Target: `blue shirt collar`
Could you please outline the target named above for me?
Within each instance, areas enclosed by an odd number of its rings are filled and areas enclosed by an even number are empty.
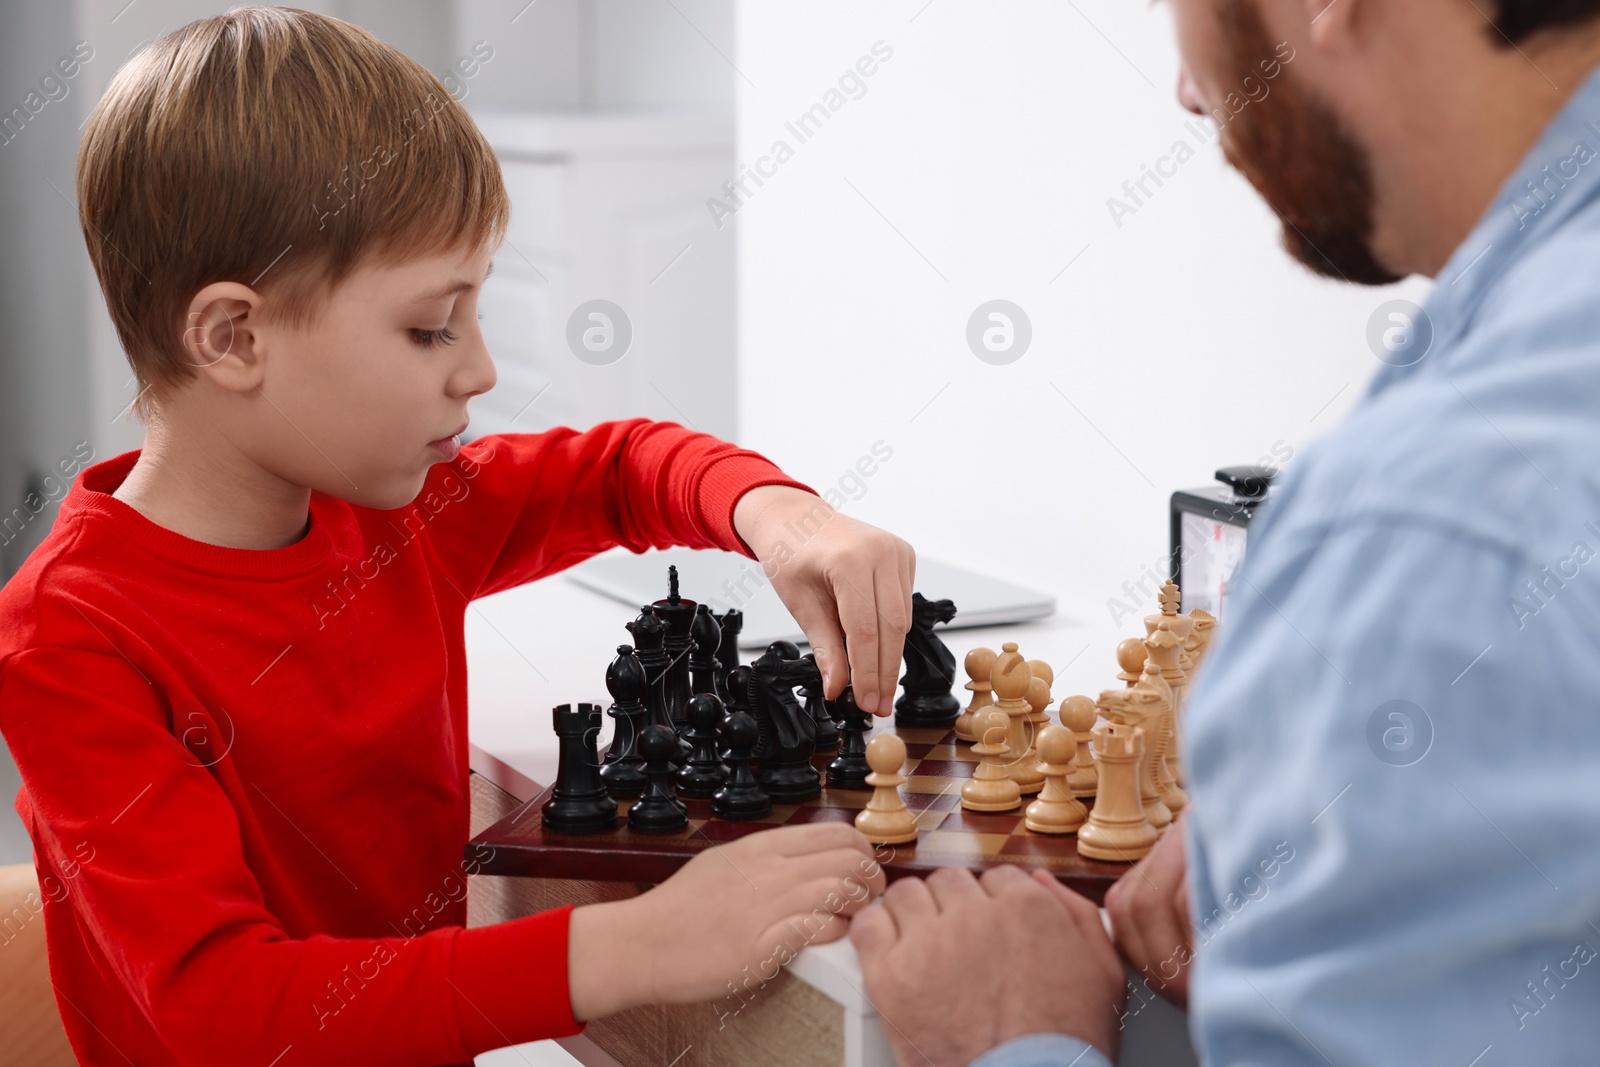
[[[1469,328],[1479,307],[1516,259],[1548,238],[1600,193],[1600,68],[1596,68],[1545,128],[1542,136],[1494,196],[1477,225],[1442,268],[1423,310],[1434,331],[1428,357],[1405,367],[1385,365],[1371,378],[1365,397],[1370,398],[1425,366],[1434,365]]]

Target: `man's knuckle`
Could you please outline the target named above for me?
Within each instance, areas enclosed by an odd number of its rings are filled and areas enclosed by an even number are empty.
[[[895,902],[900,900],[915,891],[911,880],[900,880],[888,885],[884,895],[886,901]]]

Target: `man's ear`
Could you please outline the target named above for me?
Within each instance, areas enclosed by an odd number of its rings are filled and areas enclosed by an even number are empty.
[[[1308,36],[1312,47],[1319,50],[1336,51],[1348,47],[1368,14],[1367,9],[1370,5],[1364,0],[1298,0],[1308,21]]]
[[[261,297],[247,286],[232,281],[209,284],[197,292],[189,305],[180,344],[183,357],[190,366],[214,385],[229,392],[246,393],[259,387],[264,373],[265,352],[255,326],[262,302]]]

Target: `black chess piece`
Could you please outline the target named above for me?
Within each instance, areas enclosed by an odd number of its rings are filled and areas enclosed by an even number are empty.
[[[665,651],[666,624],[656,617],[653,606],[646,606],[637,619],[627,624],[626,628],[633,634],[637,657],[646,675],[644,698],[647,725],[663,725],[677,732],[667,704],[666,685],[670,660]],[[673,762],[674,769],[680,766],[687,755],[688,747],[684,742]]]
[[[644,772],[648,780],[643,796],[631,805],[628,814],[629,830],[646,833],[671,833],[687,827],[687,809],[674,793],[671,758],[677,751],[677,736],[668,726],[650,725],[641,734],[639,746],[645,760]]]
[[[724,778],[717,747],[719,726],[724,715],[723,703],[713,694],[703,693],[692,696],[688,704],[690,755],[674,779],[679,796],[698,798],[710,798],[722,784]]]
[[[729,694],[724,704],[730,712],[738,710],[752,715],[753,711],[750,700],[749,687],[750,666],[741,664],[730,673],[728,685]]]
[[[783,659],[793,661],[801,658],[799,646],[793,642],[781,639],[770,643],[766,651],[775,653]]]
[[[896,725],[915,726],[950,726],[961,712],[960,702],[951,692],[956,676],[956,659],[934,630],[936,623],[948,623],[956,614],[956,607],[951,600],[928,601],[920,592],[914,592],[912,626],[906,637],[903,655],[906,672],[899,681],[905,692],[894,704]]]
[[[726,782],[712,797],[712,814],[718,818],[733,821],[745,821],[763,818],[772,811],[772,802],[759,783],[751,768],[754,752],[759,736],[759,727],[754,718],[742,711],[732,710],[725,716],[720,731],[723,742],[730,754],[727,761],[728,771]]]
[[[833,712],[840,717],[842,743],[839,751],[827,766],[826,780],[829,787],[858,790],[869,790],[866,779],[871,770],[866,758],[866,735],[871,729],[872,716],[858,707],[854,701],[853,688],[847,685],[839,698],[831,703]]]
[[[559,738],[559,763],[557,777],[549,799],[541,808],[544,826],[559,833],[582,834],[601,832],[615,828],[617,824],[617,803],[608,794],[600,775],[596,744],[601,722],[601,708],[596,704],[580,703],[575,708],[571,704],[557,706],[553,712],[553,726]]]
[[[749,666],[749,691],[760,733],[756,753],[758,764],[757,777],[769,795],[778,802],[799,802],[811,799],[820,793],[821,779],[811,760],[815,752],[814,727],[794,697],[794,687],[803,677],[806,665],[801,660],[787,661],[770,649]]]
[[[721,630],[708,605],[702,603],[697,606],[690,630],[693,646],[689,658],[692,694],[719,694],[717,684],[719,669],[719,648],[721,640]]]
[[[805,711],[813,726],[815,749],[819,751],[831,751],[839,747],[841,742],[839,729],[824,698],[823,679],[814,655],[808,654],[800,659],[808,665],[806,677],[798,685],[805,699]]]
[[[614,702],[608,714],[614,719],[613,738],[599,773],[609,794],[616,799],[630,799],[640,797],[647,782],[642,770],[643,760],[637,749],[637,740],[646,718],[646,709],[641,699],[646,689],[646,675],[631,646],[625,644],[617,646],[617,657],[607,669],[606,684]]]
[[[719,682],[718,695],[722,697],[726,705],[732,707],[732,689],[729,679],[731,672],[740,665],[738,640],[742,630],[743,620],[742,612],[737,609],[731,609],[717,618],[721,635],[717,656],[719,663],[717,678]]]
[[[730,673],[727,684],[728,695],[724,702],[727,716],[739,711],[753,717],[749,694],[749,680],[750,668],[746,665],[740,665]],[[725,738],[719,749],[719,753],[725,761],[730,757]],[[751,742],[753,747],[757,742]]]
[[[688,724],[686,710],[691,691],[690,661],[691,630],[697,607],[696,601],[680,597],[678,572],[675,565],[668,565],[669,594],[666,598],[655,601],[650,607],[667,627],[664,643],[668,664],[666,679],[666,694],[668,710],[674,727],[680,738],[686,733]]]

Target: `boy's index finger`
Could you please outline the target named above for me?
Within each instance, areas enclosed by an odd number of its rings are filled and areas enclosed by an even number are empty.
[[[898,659],[904,634],[892,632],[883,617],[881,606],[875,598],[876,588],[869,577],[866,588],[847,576],[843,576],[843,588],[836,590],[836,601],[845,635],[851,682],[858,707],[869,714],[882,717],[891,713],[895,681],[894,675],[885,676],[885,656],[891,654]],[[885,641],[893,644],[892,649],[885,648]]]

